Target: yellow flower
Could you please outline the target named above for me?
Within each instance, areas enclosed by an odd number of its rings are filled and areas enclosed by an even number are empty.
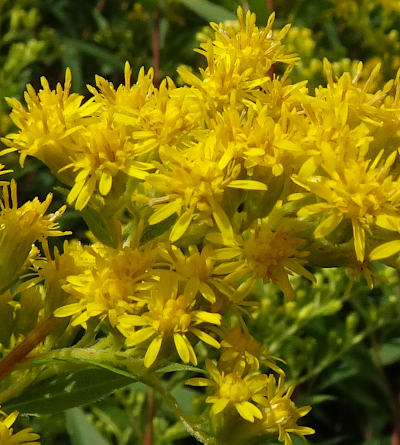
[[[212,403],[211,413],[216,415],[231,407],[235,408],[239,415],[244,419],[253,423],[255,419],[261,419],[263,415],[259,407],[265,405],[266,385],[268,381],[268,376],[263,374],[258,374],[254,375],[248,374],[243,376],[241,372],[232,372],[226,373],[222,371],[210,360],[206,358],[206,367],[211,379],[201,378],[192,378],[186,381],[186,384],[194,386],[205,386],[210,388],[211,394],[206,399],[206,403]]]
[[[98,317],[102,320],[107,319],[112,326],[116,326],[122,314],[140,312],[144,305],[150,288],[154,280],[151,267],[153,262],[153,251],[149,248],[132,249],[127,247],[120,249],[115,249],[105,246],[97,245],[87,249],[94,259],[87,269],[76,275],[71,275],[66,278],[66,284],[62,286],[64,291],[70,294],[73,302],[65,305],[55,310],[54,315],[58,317],[72,316],[72,325],[81,325],[85,327],[88,320],[93,317]]]
[[[37,241],[44,241],[47,237],[67,235],[71,233],[61,231],[56,220],[65,211],[65,206],[61,208],[53,214],[45,215],[53,197],[50,193],[42,204],[37,197],[19,207],[18,206],[16,181],[12,180],[10,187],[3,186],[3,197],[0,203],[0,289],[6,289],[17,279],[32,248],[33,243]]]
[[[187,255],[179,248],[171,244],[160,245],[159,251],[161,258],[165,259],[170,266],[177,274],[179,280],[184,282],[184,288],[183,293],[190,298],[195,298],[199,292],[205,300],[211,303],[215,303],[220,295],[229,297],[234,290],[226,283],[218,275],[214,274],[215,260],[213,257],[213,247],[209,244],[205,246],[200,252],[196,246],[190,244]]]
[[[229,330],[221,342],[221,348],[220,361],[223,365],[225,369],[241,369],[255,371],[259,369],[261,363],[269,367],[279,374],[284,374],[283,370],[276,365],[275,361],[284,361],[277,357],[269,355],[267,351],[267,347],[262,345],[253,337],[248,332],[244,332],[241,328],[237,327],[236,328]]]
[[[90,254],[90,249],[84,246],[77,240],[64,241],[62,252],[61,254],[56,246],[52,257],[47,241],[42,245],[45,256],[32,260],[32,265],[35,272],[35,276],[24,283],[29,285],[42,282],[46,292],[45,307],[45,312],[46,316],[52,314],[54,310],[64,304],[68,297],[68,293],[63,290],[63,286],[67,284],[67,277],[72,275],[76,276],[83,273],[94,265],[95,261],[94,256]]]
[[[209,325],[220,325],[222,315],[196,309],[196,300],[178,292],[178,281],[176,275],[172,272],[159,270],[160,280],[159,285],[151,290],[150,300],[147,304],[147,310],[140,315],[125,315],[120,317],[118,327],[126,339],[126,346],[132,347],[151,339],[144,358],[144,365],[149,368],[156,360],[163,345],[166,349],[169,343],[173,341],[179,356],[184,363],[190,362],[197,366],[197,356],[187,335],[194,334],[202,341],[218,349],[219,345],[217,340],[205,331]]]
[[[266,185],[258,181],[246,180],[237,180],[241,166],[230,163],[226,168],[221,169],[218,164],[219,154],[216,148],[216,141],[215,136],[211,134],[204,143],[200,143],[191,147],[182,153],[171,148],[159,151],[163,163],[159,165],[159,172],[146,176],[146,182],[154,188],[162,196],[150,199],[150,203],[157,209],[149,218],[150,225],[156,224],[175,214],[179,215],[169,234],[169,241],[174,242],[180,239],[188,229],[192,221],[200,220],[211,228],[215,224],[228,244],[233,242],[233,229],[222,203],[225,191],[230,188],[266,190]]]
[[[306,217],[321,213],[325,216],[315,230],[314,234],[316,238],[326,237],[336,229],[343,220],[350,222],[352,227],[354,243],[357,260],[362,263],[365,257],[366,233],[371,233],[376,226],[387,228],[391,226],[394,220],[398,223],[393,227],[400,227],[399,223],[400,219],[396,215],[400,208],[400,197],[398,192],[400,185],[400,179],[393,179],[389,172],[397,156],[395,151],[385,160],[380,162],[383,151],[372,161],[367,159],[351,160],[345,163],[337,162],[334,154],[330,151],[329,156],[332,162],[324,164],[324,169],[329,176],[315,175],[307,176],[293,176],[293,180],[304,188],[323,200],[322,202],[308,205],[299,210],[298,217]],[[329,146],[325,146],[326,151],[330,150]]]
[[[185,68],[179,68],[178,72],[184,81],[202,92],[203,97],[211,110],[217,110],[228,104],[243,109],[243,100],[253,99],[253,94],[269,79],[269,71],[272,65],[277,62],[292,64],[297,60],[296,54],[286,54],[281,42],[291,26],[285,26],[275,38],[272,34],[272,28],[274,21],[274,13],[270,16],[266,27],[261,30],[255,25],[256,19],[255,14],[249,11],[245,14],[240,6],[237,11],[240,28],[223,23],[211,25],[215,32],[215,39],[202,43],[198,52],[206,57],[208,67],[200,70],[202,79],[198,78]]]
[[[255,287],[257,279],[261,278],[265,282],[271,281],[278,285],[288,300],[293,299],[293,290],[289,280],[289,274],[295,272],[314,282],[314,276],[301,265],[308,253],[298,249],[305,241],[301,239],[293,237],[288,229],[280,228],[273,232],[266,221],[249,230],[247,239],[236,239],[239,245],[235,247],[225,247],[215,250],[215,258],[225,262],[216,268],[216,273],[229,274],[224,278],[231,283],[242,281],[236,292],[245,295]]]
[[[15,433],[14,432],[12,427],[18,415],[17,410],[8,415],[2,412],[0,412],[4,418],[0,422],[0,441],[1,445],[41,445],[38,441],[40,437],[38,434],[32,432],[32,428],[27,428]]]
[[[152,164],[137,160],[142,155],[148,152],[148,148],[135,144],[125,132],[116,130],[107,121],[89,126],[74,137],[80,151],[71,156],[72,162],[65,166],[62,171],[70,169],[75,173],[74,184],[67,197],[68,204],[74,203],[77,210],[85,208],[94,193],[98,190],[101,196],[108,196],[118,176],[123,173],[137,179],[144,179],[147,174],[146,170],[153,169]],[[124,184],[127,180],[122,178]],[[120,192],[124,191],[123,187]]]
[[[313,428],[297,425],[298,419],[306,415],[311,410],[311,406],[304,406],[298,409],[290,398],[294,390],[293,386],[288,389],[285,394],[283,378],[280,378],[277,387],[275,377],[269,374],[268,378],[266,399],[267,403],[262,409],[262,418],[254,427],[259,430],[261,434],[265,433],[273,435],[278,434],[278,440],[286,445],[292,445],[292,440],[289,434],[295,434],[301,437],[315,433]]]
[[[24,164],[25,159],[28,155],[35,156],[47,165],[58,178],[68,185],[72,179],[65,175],[58,175],[59,170],[70,163],[70,156],[76,148],[72,136],[83,129],[86,124],[98,110],[99,106],[91,99],[82,104],[84,96],[74,93],[70,95],[71,81],[71,73],[68,68],[66,71],[64,88],[58,83],[55,90],[51,90],[45,77],[41,78],[42,89],[37,93],[31,85],[27,85],[27,91],[25,95],[27,109],[16,99],[7,99],[9,105],[13,108],[10,116],[16,126],[20,129],[19,133],[9,134],[3,142],[20,153],[20,164]]]

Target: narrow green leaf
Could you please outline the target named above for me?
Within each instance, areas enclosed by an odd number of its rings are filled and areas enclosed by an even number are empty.
[[[164,373],[180,371],[184,371],[199,372],[204,374],[208,374],[205,370],[189,365],[182,364],[178,363],[171,363],[169,364],[156,370],[157,373]]]
[[[45,380],[26,392],[21,396],[11,400],[4,404],[3,408],[10,412],[16,409],[20,412],[32,414],[47,414],[57,412],[96,401],[117,389],[132,383],[134,379],[100,368],[82,370],[75,372],[64,373]]]
[[[76,407],[66,412],[66,426],[72,442],[72,445],[110,445],[99,432],[93,424],[87,417],[84,412],[81,408]]]
[[[227,20],[236,20],[236,15],[227,9],[221,6],[214,4],[207,0],[181,0],[184,5],[195,13],[203,18],[208,21],[217,22],[221,22]]]
[[[400,361],[400,338],[394,338],[389,342],[382,344],[380,350],[380,357],[383,365],[387,365]]]
[[[122,61],[110,51],[106,50],[103,48],[95,44],[90,42],[86,42],[78,39],[70,38],[66,38],[64,41],[68,46],[77,50],[85,54],[93,57],[101,61],[106,62],[115,67],[119,67],[122,65]]]
[[[107,245],[114,248],[118,246],[118,237],[109,219],[107,221],[107,218],[99,212],[89,207],[87,207],[80,212],[82,216],[88,227],[98,240]]]

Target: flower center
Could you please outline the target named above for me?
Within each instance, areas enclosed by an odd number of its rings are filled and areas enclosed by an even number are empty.
[[[155,327],[158,331],[164,334],[166,333],[179,332],[187,332],[191,322],[191,318],[190,314],[186,312],[187,305],[186,296],[181,296],[176,299],[168,299],[163,308],[153,312]]]
[[[249,400],[251,395],[250,391],[248,387],[243,380],[239,378],[233,374],[228,374],[224,379],[224,380],[220,387],[219,392],[221,398],[229,399],[234,403],[236,403]]]

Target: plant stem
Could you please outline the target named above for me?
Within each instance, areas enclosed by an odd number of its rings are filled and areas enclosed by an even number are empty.
[[[144,380],[143,378],[143,382],[148,385],[155,389],[163,398],[163,399],[167,404],[179,418],[189,433],[196,439],[200,442],[205,445],[219,445],[216,441],[215,437],[211,436],[207,434],[198,427],[182,410],[179,406],[175,398],[164,387],[157,377],[149,374]]]
[[[143,445],[153,445],[154,440],[153,421],[155,415],[156,409],[154,402],[154,392],[152,388],[148,386],[147,393],[147,408],[146,412],[147,416],[146,423],[146,429],[144,438]]]
[[[0,380],[1,380],[14,370],[16,366],[25,360],[30,352],[44,340],[48,334],[52,332],[57,326],[64,321],[62,318],[58,318],[51,316],[41,322],[24,338],[22,342],[12,349],[0,362]]]
[[[154,13],[153,18],[152,43],[153,57],[154,77],[153,82],[155,87],[158,87],[160,83],[160,21],[161,13],[158,8]]]

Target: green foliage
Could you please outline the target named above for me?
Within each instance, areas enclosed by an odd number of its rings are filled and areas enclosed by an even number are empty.
[[[361,281],[348,290],[349,279],[347,271],[336,269],[314,271],[318,281],[314,284],[300,277],[292,278],[297,300],[284,304],[281,292],[272,283],[258,288],[261,302],[251,325],[257,339],[268,348],[270,353],[282,357],[286,362],[285,370],[291,383],[297,384],[297,404],[311,404],[313,409],[308,421],[318,433],[308,441],[320,445],[389,445],[399,410],[396,400],[400,391],[400,305],[397,273],[388,267],[377,271],[383,278],[372,291]],[[197,68],[201,60],[192,50],[199,40],[208,39],[203,28],[207,21],[232,20],[239,1],[173,0],[136,2],[128,0],[91,1],[63,0],[0,0],[0,97],[21,97],[27,82],[38,85],[40,75],[45,75],[53,85],[62,78],[65,67],[70,67],[73,73],[73,90],[83,92],[87,83],[93,84],[94,72],[105,76],[116,84],[121,81],[123,62],[130,61],[136,74],[141,66],[150,67],[155,63],[152,44],[155,28],[159,31],[160,56],[160,76],[169,75],[176,79],[176,68],[181,64]],[[277,26],[292,21],[293,27],[286,39],[287,47],[301,56],[302,62],[290,73],[293,81],[308,80],[311,88],[325,81],[322,66],[323,57],[331,59],[336,76],[345,71],[355,72],[358,60],[364,61],[368,72],[378,63],[383,63],[378,84],[393,76],[400,65],[400,10],[396,1],[360,0],[287,1],[275,0]],[[147,422],[146,407],[151,398],[142,384],[130,384],[131,378],[106,369],[83,371],[78,367],[57,377],[39,381],[37,389],[11,400],[3,408],[28,413],[50,413],[91,401],[96,402],[85,408],[73,408],[64,415],[42,416],[30,424],[42,435],[42,445],[65,444],[79,445],[106,444],[129,445],[142,442]],[[189,415],[197,412],[205,400],[198,393],[182,384],[197,368],[181,364],[170,364],[158,371],[165,374],[165,385]],[[153,420],[155,445],[190,444],[185,428],[176,420],[168,407],[158,405]],[[40,163],[30,160],[23,169],[15,169],[14,177],[20,178],[22,197],[42,196],[55,185],[54,179]],[[115,244],[114,234],[103,232],[103,223],[88,211],[84,218],[99,237]],[[259,23],[264,23],[269,14],[265,2],[253,0],[246,2],[257,15]],[[0,102],[0,133],[5,134],[10,128],[7,104]],[[76,213],[71,211],[64,216],[64,224],[75,229]],[[17,160],[10,154],[6,162],[16,167]],[[168,376],[171,371],[179,371],[177,378]],[[103,397],[118,389],[109,399]]]

